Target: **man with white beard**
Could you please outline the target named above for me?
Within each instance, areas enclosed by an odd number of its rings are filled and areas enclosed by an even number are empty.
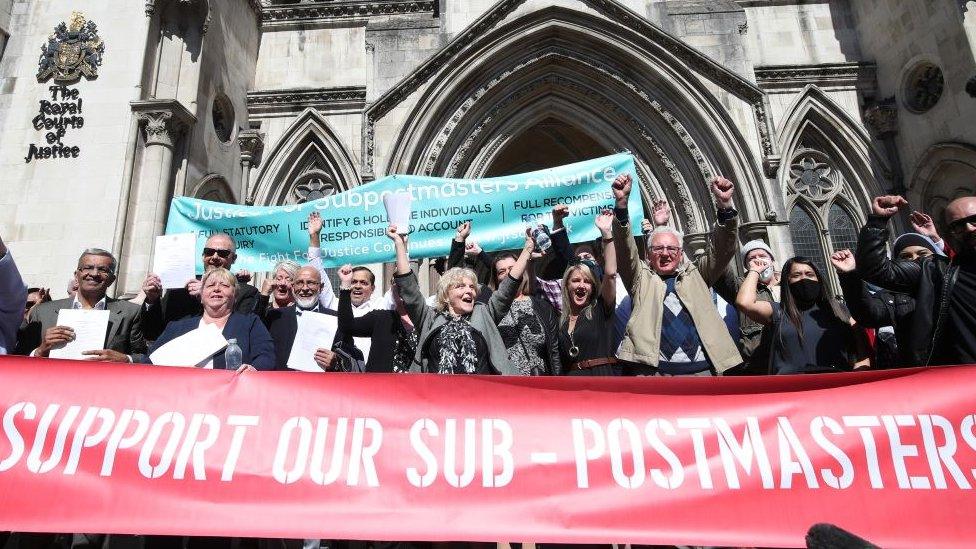
[[[303,266],[298,271],[292,283],[291,289],[295,305],[267,311],[265,323],[274,341],[276,352],[276,370],[283,371],[288,370],[287,363],[298,328],[297,318],[304,312],[309,312],[336,315],[336,311],[326,308],[320,304],[319,295],[323,286],[322,279],[318,269],[312,266]],[[338,349],[343,353],[350,355],[357,361],[363,360],[360,353],[358,357],[351,340],[337,332],[333,348],[317,348],[313,360],[325,371],[340,369],[341,361],[339,355],[334,351]]]

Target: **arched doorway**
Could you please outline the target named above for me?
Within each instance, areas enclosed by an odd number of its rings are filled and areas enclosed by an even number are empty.
[[[752,107],[763,92],[728,71],[721,74],[722,100],[694,73],[709,61],[693,50],[677,52],[618,22],[560,6],[529,13],[478,37],[467,53],[451,58],[417,97],[399,128],[392,146],[383,147],[386,158],[383,172],[473,178],[514,173],[629,150],[635,155],[645,204],[653,197],[669,197],[677,227],[692,236],[691,246],[701,242],[714,221],[713,203],[705,181],[716,174],[726,174],[739,184],[738,206],[745,219],[762,219],[768,211],[783,211],[782,200],[764,184],[757,159],[730,113],[729,105],[736,104],[740,114],[753,119]],[[372,168],[373,128],[410,90],[392,90],[368,109],[364,139],[368,168]],[[701,63],[689,63],[689,57],[703,57]],[[383,121],[386,128],[395,122]]]
[[[556,118],[547,118],[532,126],[505,145],[484,172],[485,177],[503,176],[539,170],[612,154],[608,149],[579,128]]]

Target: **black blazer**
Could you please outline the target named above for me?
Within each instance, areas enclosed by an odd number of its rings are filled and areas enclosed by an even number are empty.
[[[351,337],[368,337],[372,340],[369,359],[366,363],[365,372],[393,373],[393,361],[398,333],[397,324],[401,322],[399,315],[395,310],[378,309],[373,310],[358,318],[353,315],[350,290],[341,290],[339,297],[338,325],[341,332]]]
[[[243,363],[249,364],[258,370],[268,371],[274,370],[275,350],[270,334],[257,316],[251,313],[232,313],[222,331],[223,336],[227,339],[236,338],[238,344],[242,351]],[[164,344],[199,327],[201,316],[193,316],[170,322],[151,347],[150,354]],[[226,369],[224,352],[220,351],[214,357],[213,363],[214,369]],[[145,362],[151,363],[147,355]]]
[[[187,290],[183,288],[167,290],[158,304],[144,305],[142,309],[142,326],[146,339],[151,340],[157,339],[170,322],[192,316],[200,317],[203,312],[203,307],[198,297],[191,296]],[[253,286],[238,281],[235,292],[234,313],[255,313],[258,290]]]
[[[275,371],[291,371],[287,366],[287,361],[290,355],[297,332],[297,309],[295,305],[286,307],[266,310],[264,321],[275,345]],[[362,353],[355,348],[352,339],[343,333],[341,321],[332,346],[332,350],[340,349],[359,361],[362,361]],[[330,309],[322,308],[315,312],[336,316],[337,312]]]

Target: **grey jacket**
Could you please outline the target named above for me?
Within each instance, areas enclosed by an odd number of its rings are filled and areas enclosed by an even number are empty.
[[[106,308],[110,313],[108,326],[104,348],[114,350],[132,356],[133,362],[140,362],[143,354],[147,353],[147,345],[142,330],[141,307],[127,301],[106,298]],[[56,325],[59,310],[72,308],[73,299],[67,298],[41,304],[34,308],[29,317],[26,325],[21,333],[21,339],[18,343],[19,354],[28,354],[39,345],[45,331]]]
[[[507,314],[518,291],[519,282],[509,276],[502,282],[486,304],[476,302],[473,311],[468,319],[472,327],[481,333],[488,345],[490,363],[497,372],[503,375],[519,375],[516,369],[509,360],[507,350],[496,326]],[[423,351],[427,340],[435,329],[447,323],[448,319],[447,315],[426,304],[425,298],[420,290],[417,278],[414,272],[403,275],[396,275],[396,280],[409,317],[419,331],[417,350],[410,372],[432,372]]]

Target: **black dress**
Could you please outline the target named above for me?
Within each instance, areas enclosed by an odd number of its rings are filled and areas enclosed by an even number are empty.
[[[602,358],[615,358],[615,351],[613,344],[613,307],[607,307],[601,295],[578,316],[572,335],[568,331],[568,321],[559,325],[559,345],[564,374],[581,376],[621,376],[621,367],[617,364],[605,364],[583,370],[572,368],[572,364],[583,361]],[[570,356],[572,347],[578,348],[577,356]]]

